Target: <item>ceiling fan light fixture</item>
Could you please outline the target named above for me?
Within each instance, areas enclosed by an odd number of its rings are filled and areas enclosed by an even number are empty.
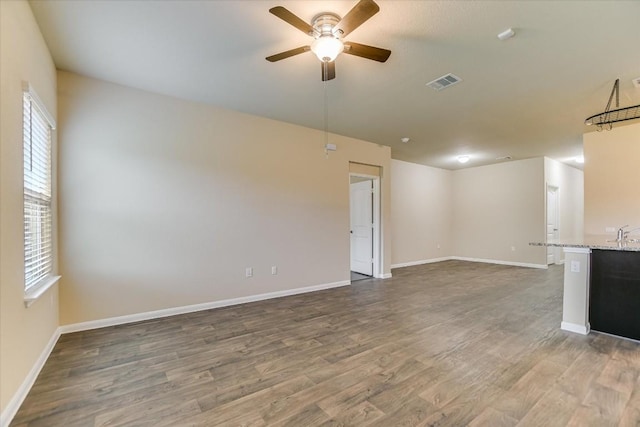
[[[357,4],[343,17],[331,12],[323,12],[315,16],[310,23],[303,20],[284,7],[280,6],[272,7],[269,12],[314,39],[311,44],[282,52],[264,58],[270,62],[276,62],[311,50],[321,62],[322,82],[335,79],[335,61],[341,52],[350,55],[385,63],[391,54],[390,50],[348,41],[344,43],[342,38],[348,35],[367,21],[381,9],[373,0],[359,0]]]
[[[333,62],[344,49],[344,45],[342,41],[332,35],[322,35],[313,41],[311,45],[311,49],[321,62]]]

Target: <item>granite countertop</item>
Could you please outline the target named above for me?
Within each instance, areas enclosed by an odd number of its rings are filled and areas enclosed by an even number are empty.
[[[555,239],[544,242],[531,242],[530,245],[535,246],[571,247],[596,249],[605,250],[630,251],[635,251],[640,252],[640,236],[634,235],[630,236],[631,240],[624,242],[615,242],[615,235],[585,235],[579,237],[563,239]]]

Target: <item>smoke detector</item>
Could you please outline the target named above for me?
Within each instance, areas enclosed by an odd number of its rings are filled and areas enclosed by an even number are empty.
[[[504,41],[508,39],[513,37],[515,34],[514,30],[512,28],[508,28],[508,29],[498,34],[497,37],[499,40]]]
[[[458,83],[463,80],[462,79],[450,73],[449,73],[430,82],[425,85],[437,91],[439,91]]]

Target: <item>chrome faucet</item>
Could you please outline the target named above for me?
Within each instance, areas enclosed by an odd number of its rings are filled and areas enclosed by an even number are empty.
[[[626,237],[624,228],[628,227],[630,225],[626,225],[621,227],[617,230],[617,236],[616,240],[617,242],[621,242],[625,240]]]
[[[635,231],[640,230],[640,226],[629,230],[623,230],[628,227],[630,225],[626,225],[621,227],[617,230],[617,235],[616,242],[622,242],[626,241],[631,233]]]

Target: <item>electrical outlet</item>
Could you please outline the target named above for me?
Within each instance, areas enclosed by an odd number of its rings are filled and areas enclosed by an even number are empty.
[[[516,251],[516,247],[515,246],[511,246],[511,251]]]
[[[276,275],[278,274],[278,270],[277,266],[272,266],[271,269],[271,273],[272,275]]]
[[[437,245],[437,249],[440,249],[441,247],[439,243]]]
[[[570,266],[572,274],[573,273],[579,273],[580,271],[580,261],[574,260],[572,260]]]
[[[253,277],[253,269],[252,267],[248,267],[247,269],[246,267],[245,273],[247,278]]]

